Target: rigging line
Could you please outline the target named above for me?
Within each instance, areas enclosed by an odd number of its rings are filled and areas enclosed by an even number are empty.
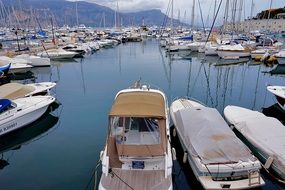
[[[194,81],[193,87],[192,88],[189,94],[191,98],[191,95],[195,87],[200,73],[202,68],[202,64],[205,64],[203,63],[202,62],[199,68],[198,72]]]
[[[100,165],[101,165],[101,161],[99,157],[99,160],[98,160],[95,168],[93,172],[92,170],[92,175],[84,189],[85,190],[87,190],[94,176],[95,176],[95,185],[96,187],[97,179],[97,170]]]
[[[200,13],[201,20],[202,22],[204,33],[206,33],[205,28],[204,22],[203,18],[202,11],[200,3],[200,0],[198,0],[199,9]]]
[[[210,70],[209,70],[208,74],[209,74],[208,76],[207,73],[204,63],[203,65],[203,68],[207,84],[207,95],[209,95],[211,101],[211,105],[215,104],[214,103],[213,97],[211,95],[210,80],[209,76],[210,78]],[[210,67],[208,68],[210,69]]]
[[[119,177],[121,176],[119,176],[113,171],[111,170],[113,169],[109,169],[109,173],[114,175],[121,181],[131,189],[134,190],[134,188],[133,188],[126,182],[122,179]]]
[[[220,0],[220,2],[216,13],[213,21],[212,24],[210,31],[207,37],[207,39],[205,45],[205,47],[208,41],[214,26],[216,19],[220,9],[222,2],[222,0]]]

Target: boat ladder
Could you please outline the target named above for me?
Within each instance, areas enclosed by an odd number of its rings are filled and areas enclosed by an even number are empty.
[[[259,185],[260,183],[260,177],[261,179],[260,175],[260,171],[258,170],[252,170],[248,172],[249,186],[255,185]]]

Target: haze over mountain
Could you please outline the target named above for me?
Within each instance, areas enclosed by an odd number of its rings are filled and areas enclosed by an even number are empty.
[[[43,20],[45,16],[47,20],[53,15],[57,25],[61,26],[65,24],[72,26],[76,25],[77,21],[76,12],[76,2],[74,2],[63,0],[1,0],[8,11],[12,12],[13,9],[19,11],[29,14],[31,9],[34,10],[34,15],[39,20]],[[93,3],[88,2],[84,1],[77,1],[78,19],[79,24],[84,24],[87,26],[103,27],[104,21],[105,19],[105,26],[110,27],[115,25],[115,11],[110,8]],[[117,26],[137,26],[142,25],[143,21],[145,25],[150,26],[155,25],[159,26],[165,23],[165,18],[171,19],[157,9],[149,10],[131,13],[117,13]],[[178,25],[178,21],[174,19],[174,24]]]

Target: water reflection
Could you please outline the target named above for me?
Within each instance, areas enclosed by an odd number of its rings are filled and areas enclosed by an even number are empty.
[[[0,85],[1,85],[15,81],[18,82],[20,82],[28,79],[34,81],[35,79],[34,73],[30,71],[29,71],[25,73],[20,73],[8,74],[7,76],[0,78]]]
[[[277,103],[275,104],[274,104],[266,108],[263,108],[262,111],[263,114],[269,117],[273,117],[277,119],[282,123],[283,123],[284,126],[285,122],[285,112]]]
[[[9,161],[10,157],[5,157],[5,152],[9,151],[10,150],[17,150],[21,148],[21,146],[26,145],[30,143],[43,137],[48,134],[47,131],[48,131],[55,126],[58,122],[59,118],[49,113],[45,113],[39,120],[37,120],[33,123],[25,127],[19,129],[1,137],[0,142],[0,152],[1,156],[0,163],[0,169],[2,169],[6,166],[9,165]]]
[[[278,65],[275,67],[270,71],[268,72],[272,75],[279,75],[283,76],[281,75],[285,76],[285,65]]]

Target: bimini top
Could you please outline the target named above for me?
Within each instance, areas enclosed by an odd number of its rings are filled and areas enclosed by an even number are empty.
[[[14,99],[18,98],[23,97],[28,94],[34,91],[35,89],[34,87],[21,84],[17,83],[10,83],[0,86],[0,98],[13,99]]]
[[[165,102],[164,97],[160,94],[156,92],[146,91],[137,91],[133,92],[124,92],[118,95],[113,104],[111,110],[109,114],[109,116],[119,116],[144,117],[151,117],[164,118],[166,117],[165,108]]]
[[[203,164],[212,164],[229,163],[243,161],[248,161],[252,157],[251,153],[247,147],[238,139],[219,113],[216,109],[212,108],[203,107],[195,108],[191,107],[186,109],[178,110],[175,114],[177,128],[181,136],[186,147],[189,147],[188,153],[189,152],[200,157]]]

